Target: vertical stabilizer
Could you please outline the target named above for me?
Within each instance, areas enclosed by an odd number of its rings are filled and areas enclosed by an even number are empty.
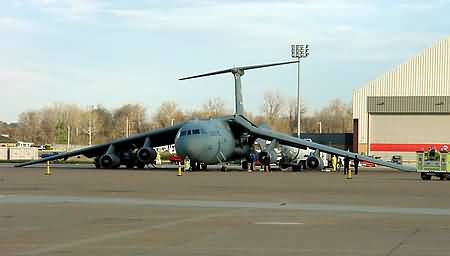
[[[288,62],[283,62],[268,64],[248,66],[238,67],[217,71],[188,77],[181,78],[178,80],[185,80],[202,77],[216,75],[226,73],[231,73],[234,75],[235,85],[235,115],[243,115],[244,111],[243,98],[242,93],[241,78],[244,74],[245,70],[255,69],[273,66],[289,64],[293,63],[297,63],[299,61],[290,61]]]

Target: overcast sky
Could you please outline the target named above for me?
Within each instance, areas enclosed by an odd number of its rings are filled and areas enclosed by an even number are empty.
[[[311,0],[300,1],[278,0],[248,1],[190,0],[159,1],[141,0],[6,0],[0,2],[0,121],[16,121],[20,112],[40,108],[55,102],[75,103],[84,106],[100,104],[112,109],[126,103],[139,103],[146,106],[150,114],[163,101],[174,100],[184,109],[193,109],[200,106],[210,98],[219,96],[224,99],[229,109],[233,109],[234,86],[232,74],[178,82],[179,77],[242,65],[250,65],[290,60],[290,44],[295,43],[310,43],[311,55],[301,63],[301,93],[307,107],[310,111],[321,107],[335,97],[350,103],[353,89],[359,88],[432,45],[436,41],[450,36],[450,0],[399,0],[395,1]],[[248,71],[243,78],[243,91],[245,107],[252,112],[259,112],[264,92],[272,89],[287,97],[296,97],[297,67],[293,65]]]

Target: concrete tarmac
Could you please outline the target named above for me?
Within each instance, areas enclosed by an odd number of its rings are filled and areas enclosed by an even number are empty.
[[[380,168],[364,169],[350,180],[340,173],[306,172],[293,172],[251,173],[235,171],[227,172],[214,171],[185,173],[180,178],[174,169],[154,170],[98,170],[85,166],[54,166],[52,176],[44,176],[44,167],[16,168],[3,163],[0,167],[0,255],[239,255],[447,255],[450,250],[450,181],[422,181],[417,173],[403,173]]]

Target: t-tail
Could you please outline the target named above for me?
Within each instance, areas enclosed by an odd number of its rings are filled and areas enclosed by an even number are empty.
[[[227,69],[208,73],[187,77],[181,78],[178,80],[186,80],[196,78],[221,74],[226,73],[232,73],[234,77],[235,83],[235,115],[243,115],[244,111],[242,91],[241,84],[241,78],[244,74],[244,70],[256,69],[273,66],[296,63],[299,61],[289,61],[287,62],[283,62],[268,64],[237,67]]]

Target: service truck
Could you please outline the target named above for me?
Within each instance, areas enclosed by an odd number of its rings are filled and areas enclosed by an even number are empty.
[[[416,168],[418,173],[420,173],[422,180],[431,180],[432,175],[440,178],[440,180],[447,180],[450,176],[450,158],[448,154],[447,150],[436,151],[433,149],[427,152],[421,151],[416,152]]]

